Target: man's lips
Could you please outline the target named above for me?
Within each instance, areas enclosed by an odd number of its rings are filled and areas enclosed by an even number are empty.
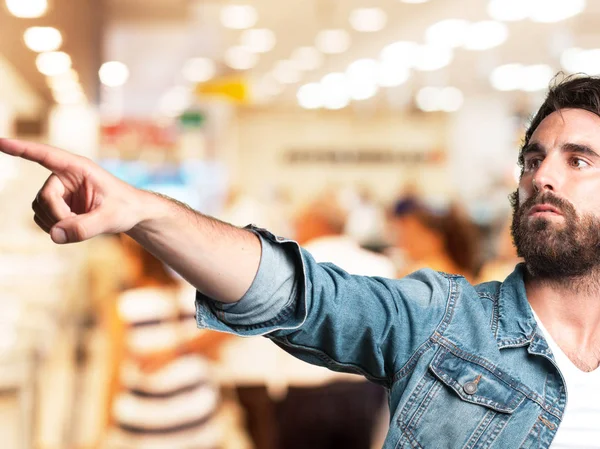
[[[528,215],[533,215],[539,213],[548,213],[558,215],[562,215],[561,211],[557,208],[553,206],[546,204],[539,204],[541,205],[536,205],[531,208]]]

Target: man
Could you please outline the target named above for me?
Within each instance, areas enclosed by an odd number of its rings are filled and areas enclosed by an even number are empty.
[[[503,283],[495,282],[473,286],[460,276],[422,270],[400,280],[353,276],[330,264],[319,264],[295,243],[256,228],[239,229],[194,212],[176,202],[133,188],[108,174],[88,160],[57,149],[10,140],[0,140],[1,151],[38,162],[53,172],[34,201],[35,222],[57,243],[78,242],[102,233],[125,232],[178,272],[197,289],[197,325],[245,335],[264,335],[301,359],[339,371],[357,372],[388,389],[391,419],[385,448],[527,448],[592,447],[600,441],[599,385],[600,337],[600,118],[600,79],[584,77],[569,79],[552,88],[529,128],[520,157],[523,168],[519,187],[514,196],[513,232],[516,245],[525,261]]]

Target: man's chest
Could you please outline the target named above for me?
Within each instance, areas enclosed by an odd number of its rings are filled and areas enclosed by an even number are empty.
[[[443,345],[432,349],[434,358],[420,361],[404,391],[392,422],[399,435],[393,442],[393,448],[433,447],[470,448],[513,447],[517,448],[548,447],[559,425],[565,401],[565,394],[559,374],[546,357],[533,356],[525,347],[510,348],[492,359],[473,352],[463,352],[459,347]]]
[[[578,369],[584,372],[591,372],[597,369],[600,365],[600,350],[583,351],[576,348],[561,348],[561,349],[570,362]]]

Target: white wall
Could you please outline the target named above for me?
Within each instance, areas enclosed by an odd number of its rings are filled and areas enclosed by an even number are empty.
[[[285,186],[292,192],[294,202],[303,202],[328,185],[361,183],[370,186],[381,200],[391,200],[406,180],[417,178],[424,192],[431,195],[444,196],[451,192],[445,163],[435,166],[396,164],[391,165],[373,164],[301,164],[291,165],[284,160],[283,156],[286,151],[292,149],[341,149],[405,151],[445,151],[447,117],[443,115],[417,115],[409,116],[398,113],[388,113],[361,117],[350,111],[304,111],[300,110],[282,111],[243,110],[238,113],[237,122],[238,150],[232,170],[232,183],[254,193],[260,193],[268,184]]]

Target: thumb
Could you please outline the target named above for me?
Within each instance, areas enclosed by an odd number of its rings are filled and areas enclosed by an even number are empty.
[[[107,220],[101,207],[88,213],[69,217],[62,220],[54,225],[51,230],[50,235],[53,241],[58,244],[73,243],[81,242],[89,239],[103,233],[105,230]]]

